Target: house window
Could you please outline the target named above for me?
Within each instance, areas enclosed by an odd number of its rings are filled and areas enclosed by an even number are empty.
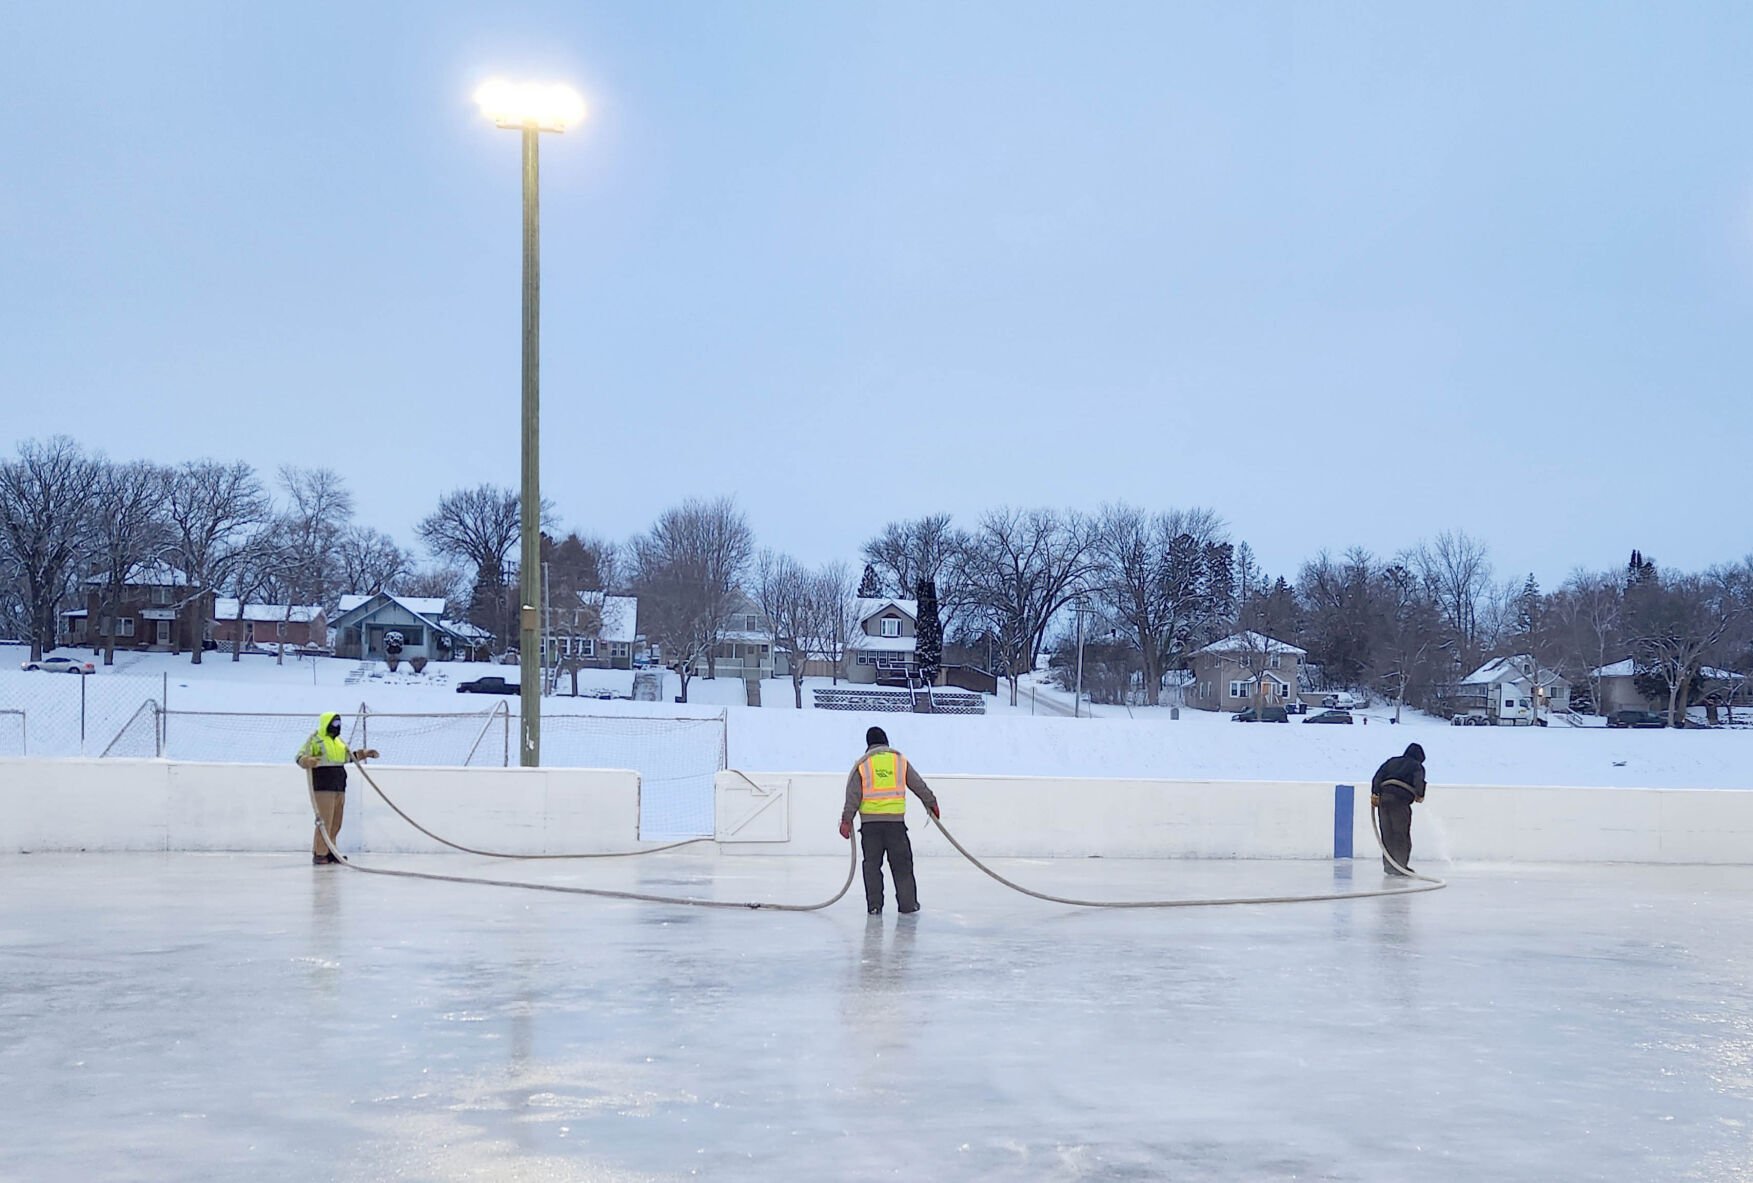
[[[1229,696],[1233,698],[1244,698],[1250,696],[1249,683],[1241,681],[1232,680],[1229,684]]]
[[[630,656],[630,643],[622,642],[610,642],[610,656],[613,658],[624,658]]]
[[[901,635],[900,630],[900,619],[893,617],[886,617],[881,620],[881,636],[888,638],[897,638]]]
[[[171,588],[164,586],[153,586],[151,590],[150,597],[151,603],[158,606],[163,606],[171,604]]]
[[[755,632],[761,630],[761,622],[758,614],[747,614],[745,617],[745,631]]]
[[[276,622],[276,636],[283,638],[286,634],[286,625],[284,621]]]
[[[1272,653],[1269,658],[1269,668],[1276,669],[1280,668],[1280,663],[1281,655],[1277,653]]]
[[[595,638],[591,637],[575,637],[576,647],[575,651],[578,656],[589,658],[595,656]]]

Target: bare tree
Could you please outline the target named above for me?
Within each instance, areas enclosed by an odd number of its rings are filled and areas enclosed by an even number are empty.
[[[460,567],[453,564],[439,563],[411,571],[392,588],[381,588],[377,590],[394,590],[396,594],[414,597],[443,599],[449,606],[461,602],[468,585],[468,574]]]
[[[1203,547],[1225,541],[1223,520],[1210,509],[1197,508],[1154,514],[1124,504],[1105,507],[1093,524],[1092,585],[1113,627],[1125,632],[1141,659],[1146,704],[1157,705],[1168,660],[1187,646],[1206,608],[1206,590],[1202,576]]]
[[[825,636],[832,635],[832,620],[822,616],[817,577],[788,556],[764,550],[758,560],[755,579],[755,601],[772,628],[774,649],[787,655],[795,708],[802,709],[802,686],[808,661],[822,651]]]
[[[87,622],[95,631],[91,638],[94,652],[101,648],[106,667],[114,664],[118,612],[124,588],[132,572],[164,551],[171,538],[162,508],[168,473],[147,461],[101,465],[94,503],[92,549],[94,573],[100,584],[98,620]]]
[[[1613,573],[1574,571],[1552,600],[1550,608],[1557,644],[1569,663],[1579,671],[1588,670],[1590,699],[1599,714],[1600,670],[1625,655],[1621,648],[1620,628],[1624,607],[1623,581]]]
[[[19,445],[16,458],[0,463],[0,546],[15,574],[27,624],[31,661],[40,659],[45,648],[53,649],[57,636],[57,608],[79,573],[79,561],[92,536],[94,502],[100,483],[100,466],[69,437],[58,436],[42,442],[27,441]]]
[[[1377,689],[1395,700],[1395,720],[1399,721],[1403,708],[1411,696],[1422,693],[1429,680],[1433,661],[1442,639],[1439,613],[1424,584],[1404,560],[1388,564],[1372,580],[1379,590],[1374,594],[1379,614],[1374,628],[1380,631],[1372,647],[1371,671]]]
[[[337,577],[345,592],[368,595],[399,589],[411,575],[409,556],[388,535],[370,527],[352,526],[341,534],[335,553],[338,566]]]
[[[354,510],[354,500],[340,475],[330,468],[304,468],[288,465],[279,469],[279,478],[288,503],[277,524],[277,548],[286,560],[274,580],[283,615],[277,634],[276,662],[283,665],[286,632],[295,606],[329,606],[338,598],[344,579],[342,553]]]
[[[968,534],[954,527],[949,514],[940,514],[887,524],[880,534],[863,545],[862,554],[878,577],[884,593],[902,599],[914,597],[920,580],[931,580],[937,585],[939,616],[946,634],[969,605],[969,586],[964,570],[968,549]]]
[[[1477,665],[1484,648],[1481,643],[1480,616],[1482,606],[1492,589],[1492,569],[1486,544],[1458,530],[1441,532],[1431,546],[1422,544],[1412,553],[1412,564],[1439,610],[1455,644],[1457,657],[1461,665],[1470,669]]]
[[[165,508],[172,536],[170,549],[186,581],[185,594],[177,606],[195,665],[201,663],[204,623],[199,617],[206,598],[226,585],[238,563],[249,557],[253,530],[270,520],[270,502],[253,469],[246,462],[188,461],[177,467],[167,485]]]
[[[455,490],[442,496],[438,508],[417,526],[418,537],[439,557],[464,563],[473,573],[474,587],[468,612],[473,622],[489,629],[498,638],[508,638],[512,628],[505,589],[515,567],[509,560],[520,539],[520,496],[511,490],[483,484],[472,489]]]
[[[1008,508],[986,512],[969,542],[967,564],[973,608],[991,630],[1002,658],[1002,672],[1009,685],[1011,706],[1018,702],[1020,677],[1034,669],[1047,630],[1055,615],[1083,589],[1083,582],[1093,571],[1093,527],[1080,515],[1044,510],[1022,511]]]
[[[1656,575],[1634,583],[1627,591],[1627,630],[1641,672],[1661,683],[1667,690],[1669,726],[1680,726],[1690,699],[1690,690],[1704,663],[1746,609],[1728,585],[1715,573],[1703,575]]]
[[[709,678],[715,676],[714,654],[741,577],[750,560],[753,540],[745,519],[728,498],[707,502],[692,500],[662,513],[650,532],[634,540],[634,587],[639,597],[642,630],[661,647],[665,659],[681,679],[683,702],[696,666],[704,660]]]

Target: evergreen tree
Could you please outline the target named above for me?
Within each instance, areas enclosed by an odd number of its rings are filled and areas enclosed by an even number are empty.
[[[858,598],[879,598],[882,594],[881,584],[873,565],[867,562],[857,592]]]
[[[1537,628],[1540,606],[1540,591],[1535,576],[1530,572],[1519,595],[1516,628],[1518,639],[1525,644],[1531,639]]]
[[[916,654],[921,677],[928,685],[934,684],[942,666],[943,638],[935,580],[921,578],[917,585]]]

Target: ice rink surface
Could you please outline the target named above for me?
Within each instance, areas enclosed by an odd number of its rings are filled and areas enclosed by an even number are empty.
[[[0,1179],[666,1180],[679,1178],[789,1180],[1738,1180],[1753,1177],[1753,868],[1437,865],[1449,890],[1386,900],[1162,912],[1075,911],[1014,895],[953,859],[921,860],[921,915],[867,919],[858,890],[824,914],[712,911],[373,877],[295,856],[174,854],[1,857]],[[498,864],[466,857],[359,857],[381,865],[735,898],[820,900],[841,883],[844,862],[682,852],[610,864]],[[1286,892],[1381,885],[1373,863],[1090,860],[998,864],[1032,886],[1115,898]]]

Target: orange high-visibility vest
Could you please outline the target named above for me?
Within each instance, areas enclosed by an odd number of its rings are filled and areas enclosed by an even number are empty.
[[[861,816],[886,819],[903,817],[905,809],[907,766],[905,758],[899,752],[887,751],[869,755],[859,764],[862,786]]]

